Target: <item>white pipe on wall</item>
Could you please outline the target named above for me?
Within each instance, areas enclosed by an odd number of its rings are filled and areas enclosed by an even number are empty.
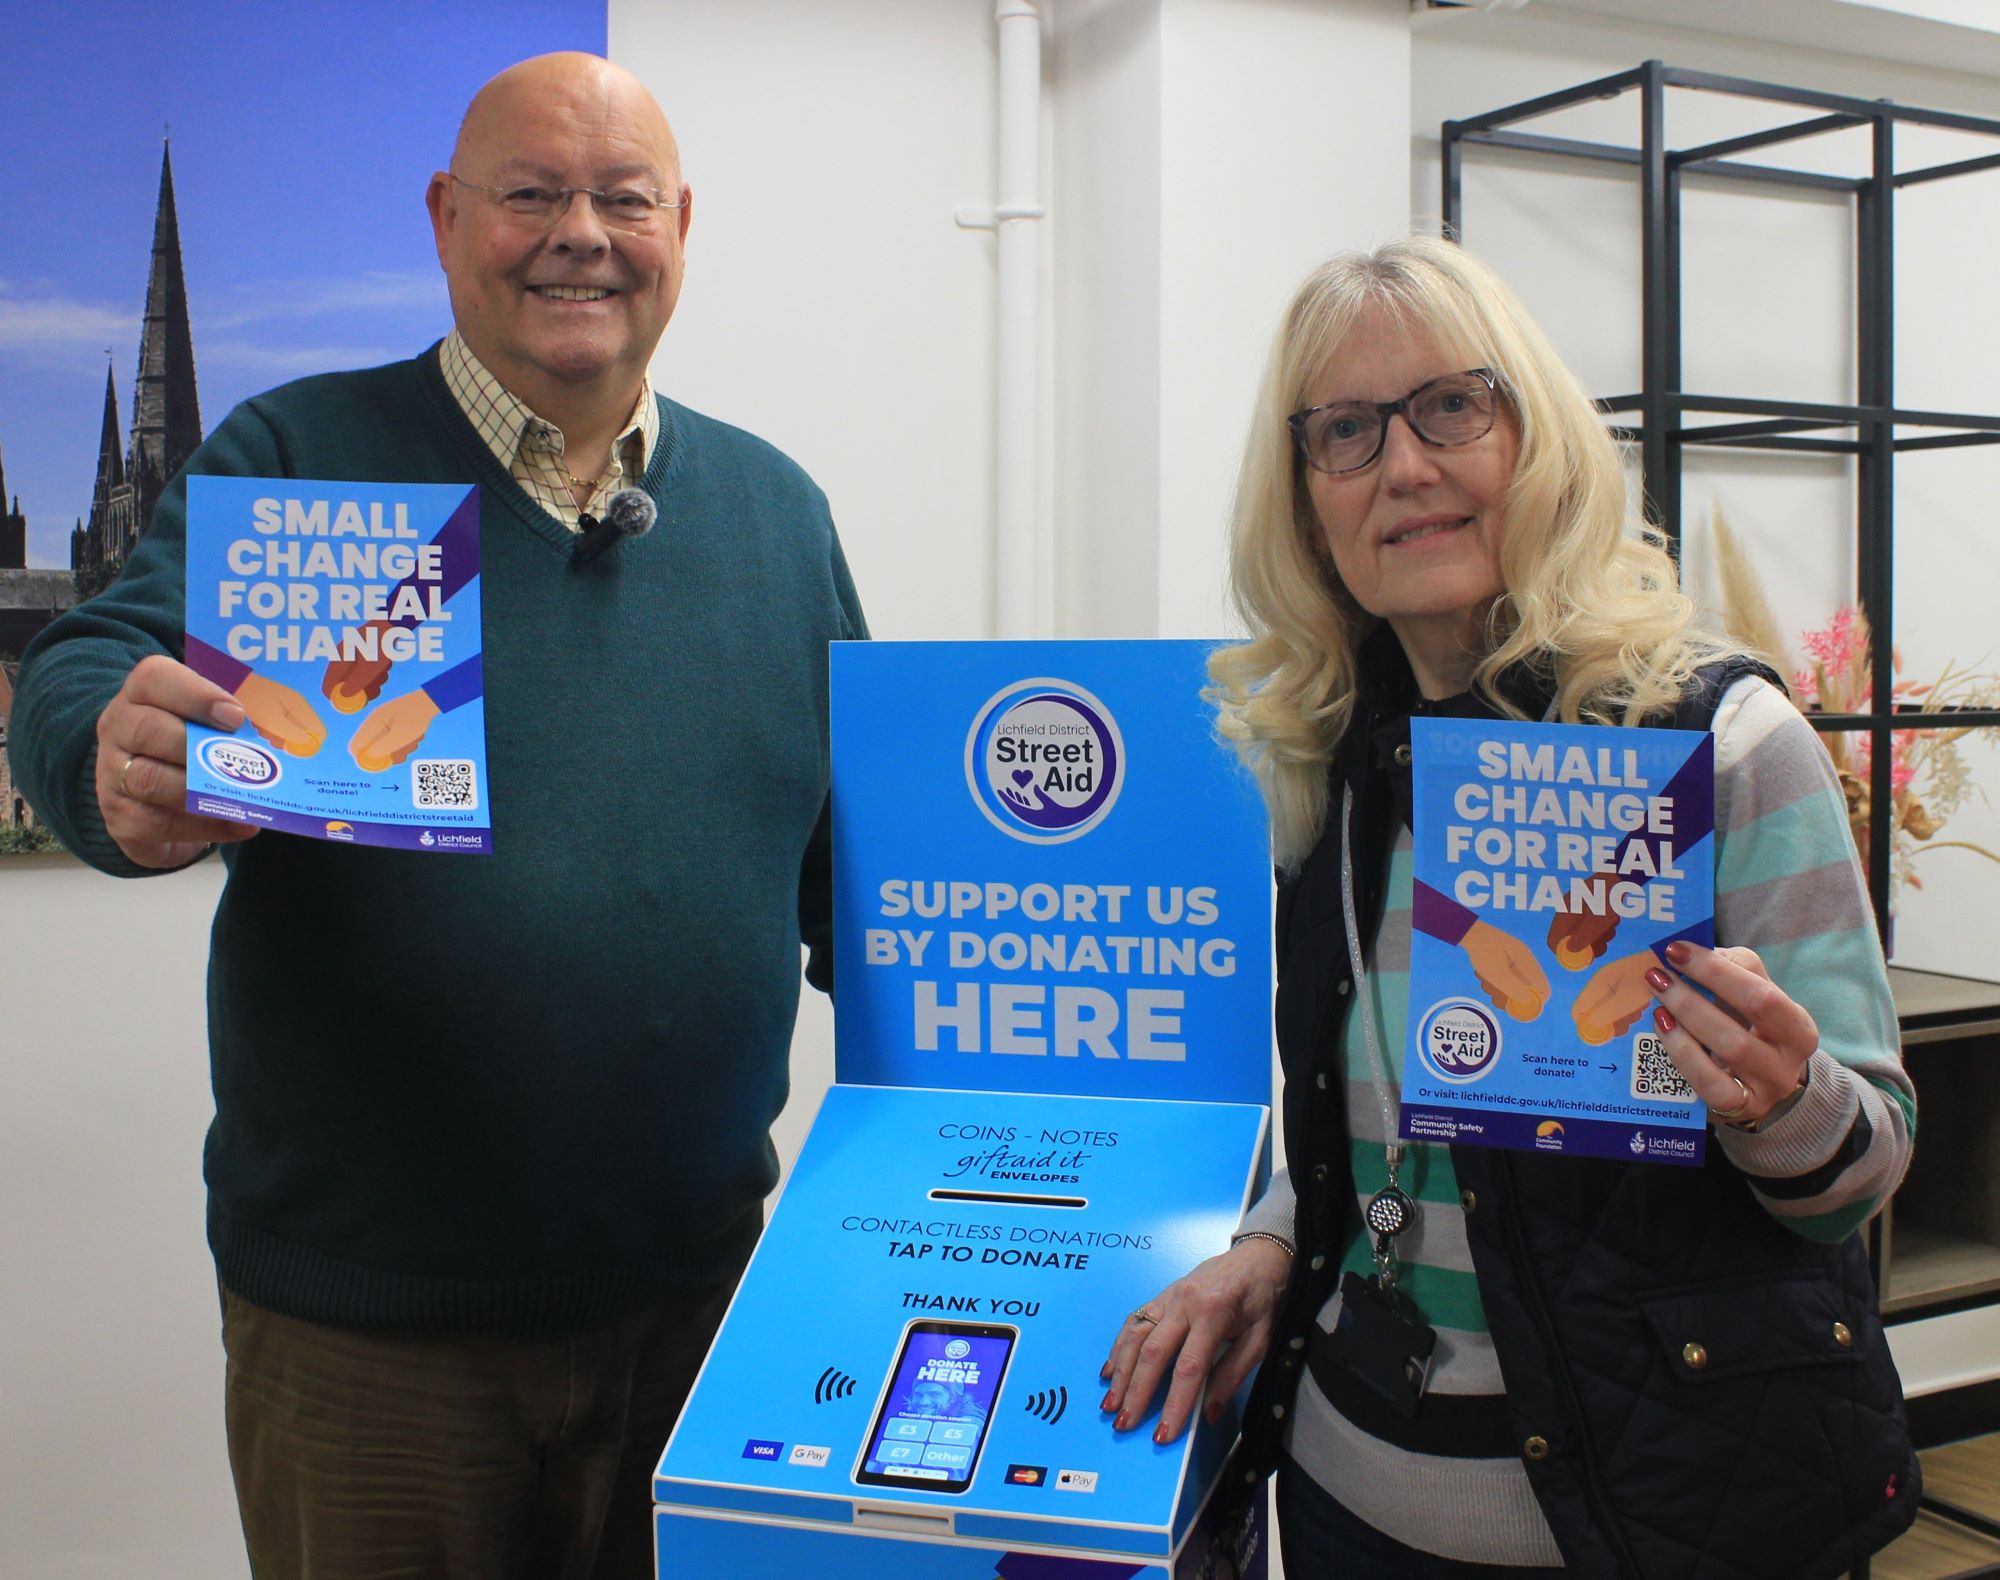
[[[1039,237],[1034,223],[1047,212],[1038,202],[1041,100],[1041,16],[1033,0],[998,0],[998,203],[990,210],[960,209],[955,218],[963,228],[995,229],[997,242],[995,514],[994,518],[995,634],[1005,639],[1054,635],[1053,536],[1038,509],[1038,433]]]

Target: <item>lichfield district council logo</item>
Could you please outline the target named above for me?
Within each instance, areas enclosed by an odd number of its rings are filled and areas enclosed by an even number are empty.
[[[1056,678],[1023,679],[995,694],[981,708],[966,740],[965,771],[971,794],[985,817],[1008,836],[1030,843],[1051,844],[1076,839],[1097,826],[1115,805],[1126,770],[1124,746],[1114,718],[1101,701],[1083,688]]]
[[[1418,1043],[1421,1056],[1430,1072],[1445,1081],[1462,1085],[1478,1081],[1490,1072],[1497,1060],[1501,1045],[1501,1031],[1495,1016],[1484,1006],[1461,997],[1436,1002],[1421,1018]]]

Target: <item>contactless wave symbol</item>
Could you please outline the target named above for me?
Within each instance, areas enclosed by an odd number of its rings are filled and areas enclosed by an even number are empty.
[[[857,1387],[856,1379],[835,1368],[828,1367],[820,1376],[815,1389],[815,1404],[822,1404],[851,1396]]]
[[[1062,1419],[1067,1407],[1067,1392],[1065,1387],[1059,1385],[1051,1390],[1031,1394],[1025,1404],[1026,1411],[1048,1424],[1054,1425]]]

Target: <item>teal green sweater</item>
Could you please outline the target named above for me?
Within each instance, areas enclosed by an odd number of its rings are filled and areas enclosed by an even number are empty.
[[[188,472],[479,485],[486,728],[494,855],[465,857],[388,851],[265,833],[224,853],[230,870],[213,928],[208,993],[215,1118],[205,1150],[210,1240],[224,1284],[256,1304],[311,1320],[434,1331],[533,1332],[585,1327],[645,1291],[719,1277],[754,1239],[777,1168],[768,1129],[784,1105],[803,938],[817,986],[831,976],[826,644],[867,634],[823,495],[795,464],[756,438],[661,399],[661,434],[642,484],[660,505],[658,526],[579,573],[568,568],[571,534],[515,486],[452,401],[432,350],[411,362],[294,383],[238,406],[189,461]],[[12,724],[14,771],[28,798],[75,853],[109,873],[140,876],[104,832],[93,789],[96,718],[140,657],[182,653],[185,482],[175,481],[119,582],[56,621],[24,655]]]

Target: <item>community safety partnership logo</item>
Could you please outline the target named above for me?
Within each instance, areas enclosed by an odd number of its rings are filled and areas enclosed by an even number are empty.
[[[1089,691],[1061,679],[1039,678],[1020,681],[993,695],[979,711],[966,739],[965,768],[968,786],[983,815],[1005,834],[1028,843],[1053,844],[1076,839],[1100,824],[1116,803],[1126,770],[1124,745],[1111,711]]]

